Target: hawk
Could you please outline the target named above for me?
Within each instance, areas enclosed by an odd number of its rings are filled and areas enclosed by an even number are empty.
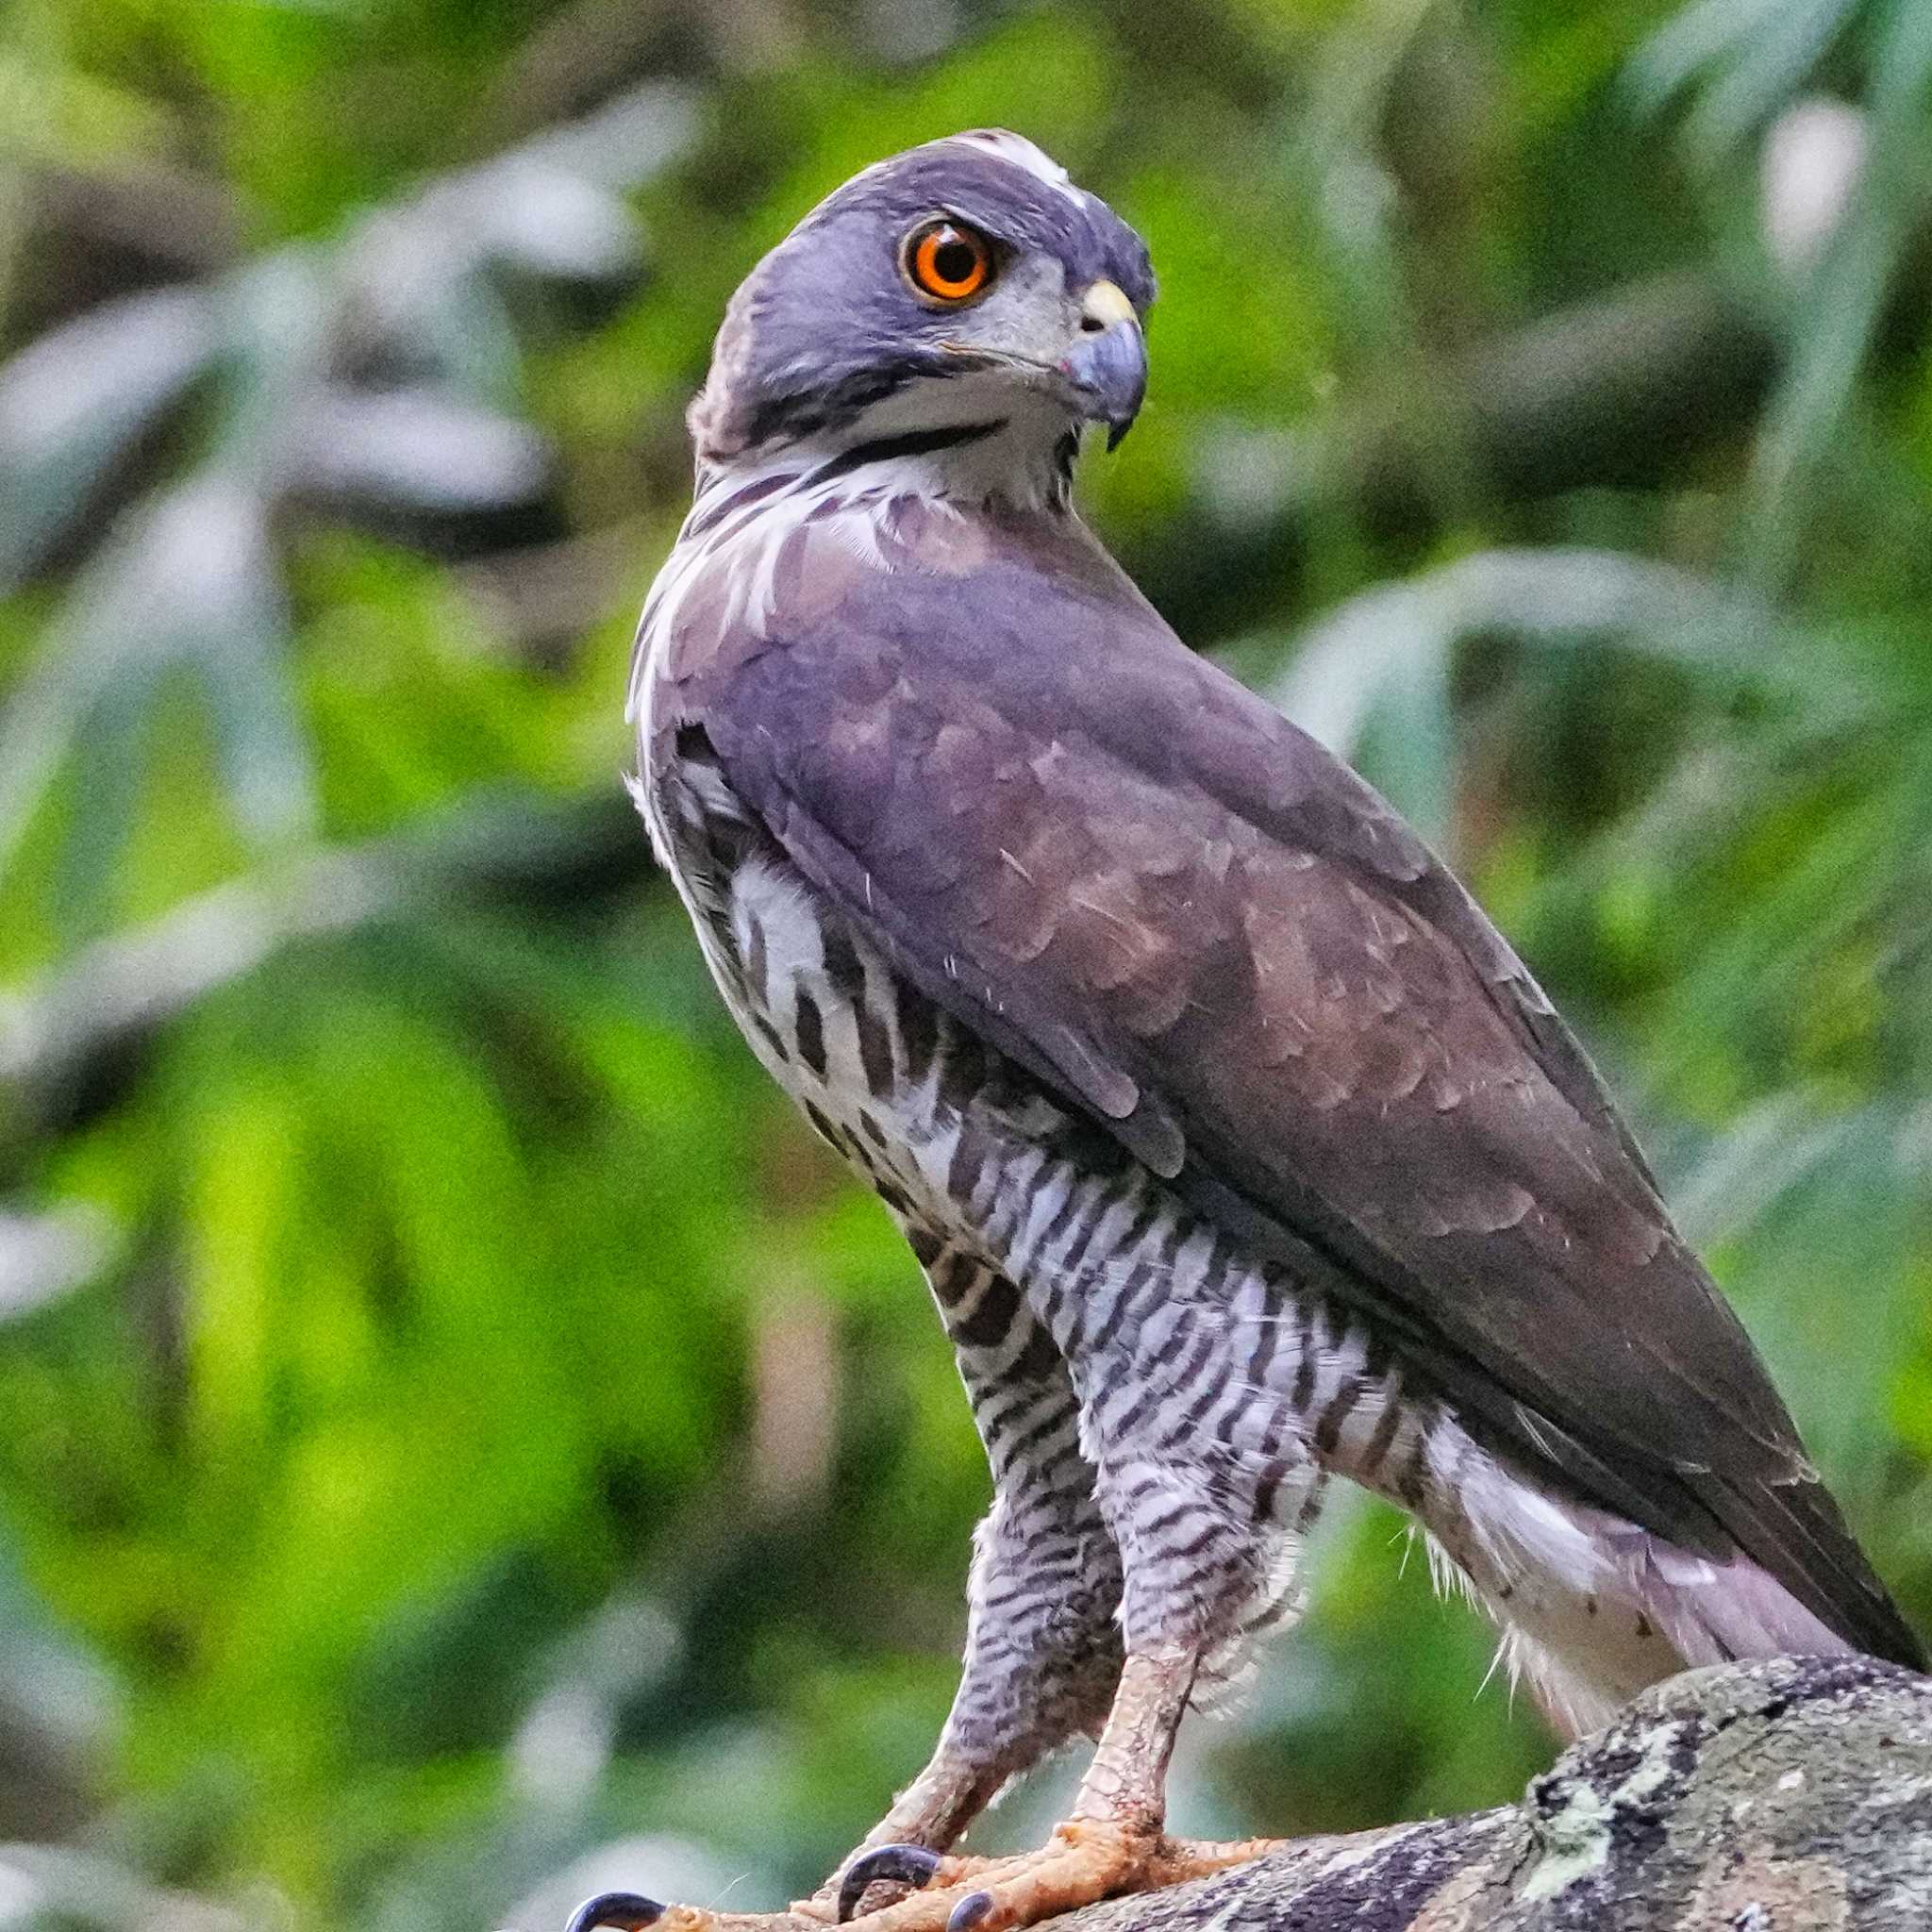
[[[1461,884],[1359,776],[1174,636],[1070,507],[1082,428],[1121,441],[1142,402],[1153,274],[1138,235],[1024,138],[975,131],[871,166],[806,216],[737,291],[691,417],[696,499],[642,613],[634,682],[641,810],[720,990],[759,1060],[880,1197],[925,1271],[991,1462],[994,1500],[975,1543],[963,1680],[931,1761],[833,1880],[781,1922],[804,1927],[865,1910],[870,1932],[988,1932],[1254,1854],[1163,1836],[1163,1776],[1181,1716],[1300,1604],[1297,1559],[1329,1478],[1346,1477],[1413,1513],[1437,1560],[1502,1625],[1505,1655],[1561,1730],[1591,1728],[1640,1689],[1686,1666],[1782,1651],[1861,1651],[1922,1666],[1921,1649],[1849,1534],[1743,1330],[1674,1226],[1643,1158],[1564,1021]],[[1098,1739],[1071,1816],[1037,1853],[996,1861],[946,1856],[1004,1782],[1082,1733]],[[706,1932],[742,1922],[621,1892],[590,1901],[573,1923]]]

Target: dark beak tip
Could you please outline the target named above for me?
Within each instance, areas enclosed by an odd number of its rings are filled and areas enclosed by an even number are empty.
[[[1069,354],[1061,367],[1074,387],[1085,419],[1107,424],[1108,451],[1117,448],[1138,415],[1144,395],[1147,373],[1144,341],[1138,324],[1124,322],[1082,339]]]
[[[594,1932],[601,1927],[614,1927],[619,1932],[643,1932],[661,1916],[665,1908],[658,1902],[636,1893],[613,1891],[593,1896],[579,1906],[567,1922],[565,1932]]]

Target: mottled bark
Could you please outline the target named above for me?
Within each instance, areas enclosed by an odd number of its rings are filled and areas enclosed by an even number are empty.
[[[1911,1932],[1932,1925],[1932,1680],[1866,1658],[1778,1658],[1690,1673],[1645,1693],[1617,1724],[1572,1747],[1512,1807],[1300,1842],[1250,1866],[1165,1892],[1110,1903],[1064,1919],[1066,1932]]]

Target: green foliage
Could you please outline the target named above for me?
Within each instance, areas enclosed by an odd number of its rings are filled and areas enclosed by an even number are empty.
[[[0,17],[0,1834],[61,1844],[20,1877],[45,1918],[115,1924],[170,1911],[370,1928],[542,1926],[597,1884],[771,1903],[813,1881],[920,1764],[949,1697],[983,1465],[916,1272],[871,1202],[823,1162],[728,1029],[620,789],[629,625],[689,488],[681,415],[732,285],[808,203],[881,152],[971,124],[1022,127],[1143,227],[1162,275],[1150,406],[1127,450],[1083,479],[1090,512],[1176,625],[1350,754],[1455,856],[1597,1051],[1875,1557],[1922,1626],[1932,1621],[1932,572],[1927,10],[1915,0],[1526,0],[1476,10],[1411,0],[716,9],[382,0],[19,0]],[[1487,1634],[1432,1593],[1387,1510],[1353,1507],[1324,1532],[1311,1618],[1273,1657],[1245,1715],[1190,1741],[1176,1818],[1204,1831],[1335,1829],[1507,1795],[1548,1751],[1535,1716],[1484,1678]],[[1051,1771],[1003,1807],[981,1841],[1020,1842],[1065,1789]]]

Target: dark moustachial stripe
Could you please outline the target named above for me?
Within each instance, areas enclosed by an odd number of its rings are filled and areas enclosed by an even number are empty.
[[[1071,491],[1074,470],[1079,453],[1080,443],[1077,432],[1070,432],[1058,441],[1055,452],[1055,463],[1057,475],[1062,496]]]
[[[915,370],[887,365],[860,370],[837,381],[803,391],[790,390],[761,398],[745,424],[745,446],[755,448],[782,439],[803,439],[828,424],[851,418],[898,390]]]
[[[983,440],[1005,428],[1005,418],[987,423],[956,425],[908,432],[852,446],[817,467],[808,479],[806,487],[811,489],[874,463],[926,454]]]
[[[1364,945],[1393,974],[1392,1036],[1412,1023],[1448,1056],[1443,1091],[1518,1078],[1525,1052],[1587,1142],[1618,1167],[1596,1093],[1493,935],[1383,808],[1238,699],[1191,681],[1192,665],[1124,592],[1113,599],[1059,508],[1080,440],[1028,451],[1023,495],[986,517],[967,494],[999,487],[994,466],[1031,423],[934,421],[962,408],[956,344],[815,350],[833,318],[815,305],[741,393],[723,395],[742,335],[724,338],[712,476],[750,454],[767,474],[701,489],[647,653],[645,783],[726,999],[821,1135],[869,1175],[926,1266],[995,1474],[995,1501],[974,1562],[969,1661],[946,1749],[1066,1697],[1055,1738],[1094,1728],[1125,1645],[1204,1638],[1204,1682],[1222,1677],[1221,1640],[1294,1613],[1291,1536],[1311,1524],[1325,1465],[1407,1499],[1494,1607],[1538,1577],[1485,1557],[1494,1481],[1468,1489],[1474,1455],[1513,1480],[1505,1449],[1541,1470],[1540,1441],[1477,1441],[1462,1405],[1496,1394],[1481,1347],[1455,1329],[1440,1361],[1432,1312],[1394,1322],[1411,1388],[1383,1328],[1382,1248],[1361,1232],[1389,1226],[1391,1265],[1408,1270],[1411,1175],[1348,1144],[1353,1116],[1282,1105],[1282,1080],[1320,1091],[1341,1069],[1365,1109],[1376,1097],[1350,1038],[1305,1042],[1306,1066],[1277,1072],[1266,1030],[1300,998],[1364,997],[1353,967]],[[1147,1095],[1140,1134],[1027,1069],[1055,1059],[1053,1027],[1110,1015],[1114,981],[1077,926],[1041,962],[1020,943],[1038,915],[1002,896],[1019,833],[1050,859],[1035,891],[1089,911],[1090,871],[1123,866],[1200,1044],[1103,1025],[1091,1051]],[[1451,1184],[1493,1179],[1480,1109],[1431,1119],[1432,1091],[1380,1094],[1393,1141],[1435,1134]],[[1171,746],[1107,715],[1091,683],[1098,664],[1122,680],[1189,677]],[[1232,985],[1219,936],[1263,910],[1291,867],[1308,912],[1278,957],[1257,936],[1256,984]],[[1541,1251],[1481,1213],[1423,1246],[1460,1267],[1491,1257],[1511,1294]],[[1436,991],[1467,964],[1480,1036],[1434,1020]],[[1088,204],[1031,182],[1023,197],[1078,233]],[[1093,726],[1064,779],[1046,772],[1068,716]],[[997,971],[958,973],[965,926],[989,937]],[[973,757],[924,758],[935,731],[956,724],[975,742]],[[864,410],[890,396],[901,432],[859,441]],[[769,438],[829,437],[773,470]],[[1084,1657],[1095,1693],[1043,1657]],[[1174,835],[1186,856],[1171,889],[1161,850]],[[945,989],[943,1008],[915,991],[906,969]],[[1622,1638],[1640,1607],[1608,1597]],[[827,839],[858,864],[826,868]],[[930,539],[940,570],[909,569]],[[961,168],[957,142],[930,165]]]

